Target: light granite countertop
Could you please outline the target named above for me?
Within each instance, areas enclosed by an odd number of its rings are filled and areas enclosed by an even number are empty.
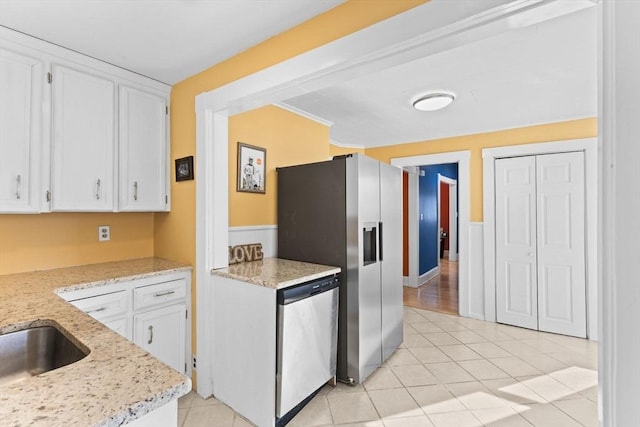
[[[212,274],[275,289],[281,289],[312,280],[334,274],[340,273],[341,269],[336,267],[276,258],[264,258],[263,260],[234,264],[225,268],[212,270]]]
[[[54,325],[75,339],[76,343],[91,351],[86,357],[70,365],[29,378],[0,386],[0,426],[118,426],[137,418],[189,392],[191,388],[191,380],[164,364],[154,357],[57,296],[56,292],[99,286],[172,272],[191,271],[190,266],[158,258],[139,259],[0,276],[0,335],[34,326]]]

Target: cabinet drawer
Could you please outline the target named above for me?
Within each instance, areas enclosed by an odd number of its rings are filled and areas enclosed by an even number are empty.
[[[128,292],[124,291],[114,292],[115,293],[106,294],[70,301],[75,306],[86,313],[99,320],[114,316],[127,314],[128,310]]]
[[[155,306],[169,302],[186,299],[186,281],[183,279],[134,288],[134,310]]]

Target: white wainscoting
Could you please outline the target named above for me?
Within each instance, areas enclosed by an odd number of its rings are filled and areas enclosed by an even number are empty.
[[[469,229],[469,293],[468,310],[469,316],[476,319],[485,320],[484,301],[485,296],[484,283],[484,254],[483,231],[484,224],[481,222],[470,222]]]
[[[229,245],[232,246],[255,243],[261,243],[264,258],[277,257],[277,225],[256,225],[254,226],[247,226],[229,227]]]

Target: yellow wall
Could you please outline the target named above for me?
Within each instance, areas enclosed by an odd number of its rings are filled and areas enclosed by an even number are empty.
[[[153,256],[153,214],[149,213],[52,213],[36,215],[0,215],[0,274],[6,274],[120,260]],[[107,242],[98,242],[98,225],[111,225],[111,240]]]
[[[195,154],[195,96],[214,89],[362,29],[395,15],[427,2],[429,0],[348,0],[348,1],[292,29],[274,37],[175,85],[172,90],[171,99],[171,159]],[[154,248],[155,255],[195,265],[195,188],[194,181],[176,183],[172,178],[171,188],[172,202],[172,209],[170,213],[155,215]],[[195,279],[192,283],[193,301],[193,330],[195,335]],[[195,337],[193,347],[196,351]],[[174,173],[172,164],[172,177]]]
[[[341,147],[336,145],[330,144],[329,148],[329,152],[331,157],[335,156],[348,154],[355,153],[365,154],[365,152],[364,148],[351,148]]]
[[[276,36],[173,86],[171,97],[171,177],[175,176],[173,159],[195,154],[195,98],[198,94],[209,91],[352,33],[426,2],[428,0],[349,0],[343,4],[311,19],[297,27]],[[172,208],[170,213],[155,215],[154,248],[155,255],[195,265],[195,181],[184,181],[177,183],[172,179],[171,188]]]
[[[172,213],[148,213],[124,214],[62,213],[35,215],[0,215],[0,274],[4,274],[150,256],[159,256],[195,265],[195,181],[174,182],[174,159],[195,154],[195,96],[347,35],[426,2],[427,0],[351,0],[300,25],[176,85],[172,92],[171,117],[171,183]],[[105,224],[112,226],[112,240],[108,242],[97,242],[97,226]]]
[[[366,154],[382,161],[389,162],[393,158],[467,150],[471,150],[470,169],[471,213],[471,221],[483,221],[482,202],[483,192],[482,149],[494,147],[584,138],[597,136],[597,118],[584,119],[533,126],[471,135],[460,136],[406,144],[367,149]]]
[[[277,167],[328,160],[329,156],[328,142],[329,138],[329,128],[323,125],[277,107],[269,106],[231,117],[229,121],[229,226],[264,225],[277,225],[276,203],[277,199]],[[236,192],[237,170],[237,142],[241,142],[266,149],[266,181],[265,194]]]

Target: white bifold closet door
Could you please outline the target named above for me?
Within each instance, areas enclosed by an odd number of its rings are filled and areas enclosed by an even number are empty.
[[[498,322],[533,329],[586,338],[585,212],[584,153],[573,152],[500,159],[496,160],[495,177],[496,225],[496,314]]]

